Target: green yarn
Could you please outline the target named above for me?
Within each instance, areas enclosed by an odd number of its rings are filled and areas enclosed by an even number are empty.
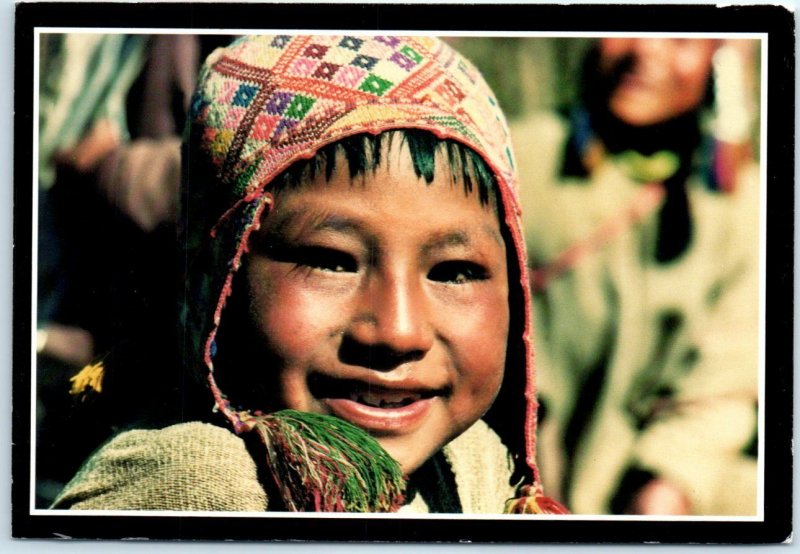
[[[259,433],[267,449],[268,465],[286,506],[290,511],[391,512],[402,506],[406,482],[399,464],[380,445],[375,439],[361,429],[337,417],[293,410],[284,410],[270,414],[256,416],[255,430]]]
[[[680,159],[675,152],[663,150],[648,156],[632,150],[627,150],[617,155],[615,159],[623,168],[630,178],[644,182],[660,182],[674,175],[680,166]]]

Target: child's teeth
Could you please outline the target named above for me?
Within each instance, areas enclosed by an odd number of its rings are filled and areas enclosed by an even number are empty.
[[[419,395],[404,393],[398,393],[384,392],[380,393],[368,392],[362,393],[350,393],[350,399],[356,402],[375,407],[386,408],[393,408],[405,406],[419,399]]]

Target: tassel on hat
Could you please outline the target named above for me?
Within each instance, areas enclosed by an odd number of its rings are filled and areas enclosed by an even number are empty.
[[[520,487],[518,496],[507,501],[504,509],[504,513],[511,514],[543,514],[562,515],[569,514],[569,511],[559,503],[549,497],[545,496],[542,490],[541,485],[537,483],[533,485],[525,485]]]
[[[376,440],[361,429],[337,417],[292,410],[284,410],[269,414],[239,413],[242,431],[256,431],[266,447],[268,467],[287,509],[291,511],[366,512],[395,512],[403,505],[406,482],[399,464],[379,444]]]

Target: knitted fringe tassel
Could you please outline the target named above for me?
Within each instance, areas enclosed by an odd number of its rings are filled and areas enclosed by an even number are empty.
[[[569,514],[568,510],[559,503],[544,495],[540,485],[535,484],[533,485],[524,485],[519,489],[518,496],[507,501],[505,507],[504,512],[510,514],[547,514],[560,515]]]
[[[274,413],[253,415],[242,423],[258,432],[267,449],[268,465],[286,506],[290,511],[379,512],[394,512],[403,504],[406,483],[399,465],[374,439],[361,429],[336,417],[292,410],[285,410]]]

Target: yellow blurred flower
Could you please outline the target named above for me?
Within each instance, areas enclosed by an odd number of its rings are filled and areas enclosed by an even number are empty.
[[[72,384],[70,391],[70,395],[78,395],[82,394],[85,396],[91,390],[97,393],[102,393],[102,383],[104,375],[104,367],[102,362],[97,362],[99,363],[86,365],[82,370],[69,379]]]

